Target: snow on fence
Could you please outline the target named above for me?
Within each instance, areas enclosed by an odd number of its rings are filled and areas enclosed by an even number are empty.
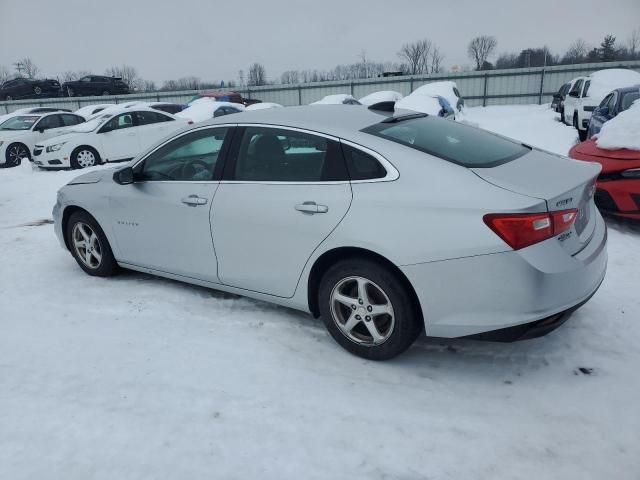
[[[394,90],[407,95],[424,84],[442,80],[452,80],[456,82],[467,106],[513,104],[548,103],[562,84],[578,76],[586,76],[595,71],[606,68],[629,68],[640,72],[640,61],[593,63],[517,69],[447,73],[424,75],[377,78],[348,81],[333,81],[291,85],[272,85],[257,87],[246,87],[237,89],[244,97],[269,102],[275,102],[286,106],[303,105],[316,101],[327,95],[343,93],[347,93],[359,98],[378,90]],[[0,103],[0,113],[8,113],[16,109],[34,106],[52,106],[74,110],[88,104],[97,103],[120,103],[134,100],[185,103],[199,92],[195,90],[182,91],[143,93],[118,96],[113,96],[33,99]]]

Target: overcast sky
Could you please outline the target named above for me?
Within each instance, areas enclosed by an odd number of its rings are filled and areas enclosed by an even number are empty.
[[[427,37],[438,44],[445,56],[445,66],[471,64],[465,53],[469,39],[480,34],[494,35],[498,42],[498,52],[518,51],[526,47],[547,45],[553,52],[562,53],[575,38],[583,37],[590,45],[597,45],[606,33],[616,34],[619,42],[625,42],[632,30],[640,26],[640,0],[537,0],[533,2],[517,0],[289,0],[243,0],[239,2],[202,0],[0,0],[0,64],[10,68],[17,59],[28,56],[50,77],[67,70],[86,70],[100,74],[109,66],[123,63],[135,66],[142,77],[157,81],[194,75],[204,80],[238,80],[238,71],[257,61],[265,65],[268,78],[275,81],[285,69],[329,69],[338,64],[356,62],[362,49],[374,61],[398,61],[397,53],[402,43]]]

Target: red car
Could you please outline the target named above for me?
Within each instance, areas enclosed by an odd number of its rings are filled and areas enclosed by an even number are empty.
[[[597,180],[595,198],[596,204],[602,212],[622,217],[640,220],[640,151],[627,149],[609,150],[599,148],[593,138],[572,147],[568,156],[574,159],[596,162],[602,165],[602,170]]]

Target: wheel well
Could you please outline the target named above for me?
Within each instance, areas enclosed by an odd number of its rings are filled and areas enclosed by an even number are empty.
[[[413,300],[418,312],[422,319],[422,309],[417,295],[410,281],[400,269],[388,259],[381,255],[369,250],[355,247],[341,247],[326,252],[317,259],[312,267],[308,280],[308,286],[307,291],[309,310],[316,317],[320,316],[318,301],[318,292],[321,280],[325,273],[331,266],[340,261],[346,259],[352,259],[355,257],[367,259],[376,262],[392,271],[403,284],[409,293]]]
[[[76,206],[72,205],[65,208],[63,212],[61,227],[65,244],[68,250],[71,251],[70,246],[68,243],[67,234],[66,236],[67,227],[70,216],[74,213],[78,211],[82,211],[90,215],[90,213],[83,208]]]

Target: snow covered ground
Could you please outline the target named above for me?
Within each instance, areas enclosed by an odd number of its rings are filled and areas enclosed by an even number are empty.
[[[332,341],[319,321],[287,309],[136,273],[125,273],[112,279],[88,278],[58,244],[48,221],[56,190],[77,172],[34,172],[26,165],[0,172],[0,479],[194,479],[198,478],[355,479],[638,479],[640,475],[640,297],[640,228],[610,220],[609,271],[600,291],[566,325],[544,338],[511,344],[423,339],[406,354],[391,362],[373,363],[347,354]],[[576,138],[575,131],[556,121],[550,109],[534,106],[467,108],[467,118],[481,126],[565,155]]]

